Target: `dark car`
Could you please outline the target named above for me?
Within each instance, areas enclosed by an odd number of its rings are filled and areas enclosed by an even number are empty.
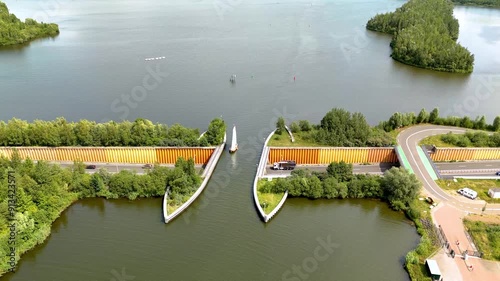
[[[150,169],[154,166],[151,164],[146,164],[141,168],[146,169]]]
[[[496,175],[499,176],[500,176],[500,171],[496,172]]]
[[[96,169],[96,165],[88,165],[87,164],[86,169]]]

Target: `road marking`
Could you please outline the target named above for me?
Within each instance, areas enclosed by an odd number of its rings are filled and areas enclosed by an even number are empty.
[[[459,166],[458,167],[462,168],[467,166],[464,165],[461,165]]]
[[[491,167],[493,165],[484,165],[487,167]]]

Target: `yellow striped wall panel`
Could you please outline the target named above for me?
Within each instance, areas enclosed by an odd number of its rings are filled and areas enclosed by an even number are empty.
[[[319,159],[319,148],[277,148],[273,147],[275,148],[270,148],[268,159],[269,163],[272,163],[282,161],[291,160],[295,160],[297,164],[309,164],[318,163]]]
[[[156,148],[156,157],[158,162],[164,164],[174,164],[180,156],[187,160],[191,158],[195,159],[195,164],[203,164],[207,163],[215,149],[216,148]]]
[[[137,164],[146,163],[156,163],[156,154],[154,148],[142,148],[144,147],[139,148],[119,147],[114,147],[112,148],[108,148],[107,158],[109,162],[116,163],[133,163]]]
[[[320,152],[319,164],[328,164],[332,162],[338,162],[343,161],[347,163],[363,163],[367,161],[368,157],[368,149],[352,148],[322,148]]]
[[[496,148],[491,148],[493,149],[481,149],[475,150],[473,157],[473,160],[500,160],[500,149]]]
[[[471,149],[458,148],[438,148],[435,153],[430,154],[432,160],[435,161],[452,161],[450,160],[465,161],[474,160],[474,155],[475,151]]]
[[[11,149],[6,148],[2,147],[0,149],[0,157],[5,157],[10,159],[12,153]]]
[[[268,158],[269,163],[288,160],[295,160],[299,164],[328,164],[332,162],[338,162],[343,161],[347,163],[376,163],[385,162],[394,163],[399,162],[393,148],[349,148],[343,147],[321,148],[285,148],[271,147]]]
[[[174,164],[180,156],[186,159],[193,158],[196,164],[206,164],[214,152],[215,148],[211,147],[203,148],[184,148],[162,147],[60,147],[56,148],[40,147],[17,147],[20,157],[24,159],[28,157],[33,160],[60,161],[73,161],[77,160],[85,162],[110,163],[134,163],[138,164],[147,163]],[[13,147],[0,147],[0,155],[11,159]]]

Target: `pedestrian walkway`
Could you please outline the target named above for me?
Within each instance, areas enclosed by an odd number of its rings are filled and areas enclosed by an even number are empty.
[[[398,157],[399,163],[400,161],[401,166],[408,170],[411,174],[414,174],[414,172],[403,150],[401,146],[397,146],[396,149],[396,153]]]
[[[439,223],[443,229],[444,233],[450,244],[450,249],[454,250],[457,255],[453,258],[447,254],[447,258],[455,262],[456,268],[450,264],[450,262],[445,260],[442,256],[436,257],[439,266],[452,272],[451,278],[443,273],[444,280],[461,280],[465,281],[492,280],[500,280],[500,262],[489,261],[474,257],[469,257],[465,261],[462,254],[464,250],[475,250],[474,245],[467,239],[462,221],[467,213],[445,203],[434,209],[432,213],[433,221]],[[458,278],[454,279],[453,267],[461,273],[461,279]]]
[[[433,180],[437,180],[439,178],[437,175],[433,165],[432,164],[429,160],[425,153],[420,146],[417,146],[417,150],[420,158],[423,164],[430,176]]]

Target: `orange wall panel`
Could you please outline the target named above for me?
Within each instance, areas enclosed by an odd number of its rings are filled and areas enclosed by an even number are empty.
[[[397,163],[398,161],[394,148],[371,148],[373,149],[369,149],[367,162],[370,163]]]

